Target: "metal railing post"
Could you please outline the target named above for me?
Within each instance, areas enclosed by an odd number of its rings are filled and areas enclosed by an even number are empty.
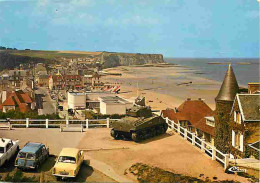
[[[26,118],[26,128],[29,128],[29,118]]]
[[[107,118],[107,128],[109,128],[109,124],[110,120],[111,119]]]
[[[228,168],[229,164],[229,154],[225,154],[225,158],[224,162],[225,160],[224,166],[224,170],[226,170]]]
[[[216,151],[215,147],[212,147],[212,160],[216,160]]]
[[[86,119],[86,129],[90,128],[89,127],[89,121],[90,120]]]
[[[49,119],[46,119],[46,128],[48,128],[49,124]]]
[[[195,133],[192,133],[192,145],[195,146]]]

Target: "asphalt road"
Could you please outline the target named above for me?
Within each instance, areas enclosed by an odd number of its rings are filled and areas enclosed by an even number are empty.
[[[56,110],[55,105],[55,101],[54,101],[51,99],[47,89],[44,87],[40,87],[35,91],[36,97],[36,104],[38,108],[38,109],[42,109],[42,113],[40,113],[44,115],[47,114],[51,114],[55,113]],[[46,94],[45,96],[43,95]]]

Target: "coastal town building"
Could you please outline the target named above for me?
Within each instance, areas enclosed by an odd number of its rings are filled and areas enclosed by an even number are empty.
[[[258,93],[259,95],[260,91],[260,83],[254,82],[250,82],[252,83],[248,83],[248,93],[251,94],[257,94]]]
[[[10,83],[14,86],[19,88],[21,85],[21,81],[25,78],[30,76],[30,74],[29,70],[20,70],[14,69],[16,70],[9,70],[8,76],[10,77],[8,79]]]
[[[216,98],[216,109],[214,117],[215,121],[215,147],[221,151],[225,153],[229,153],[232,158],[242,158],[253,157],[259,159],[260,147],[259,149],[260,121],[260,94],[258,93],[259,87],[259,83],[248,83],[248,93],[241,93],[238,86],[235,75],[230,64],[222,84],[219,92]]]
[[[126,110],[132,107],[133,105],[134,104],[124,99],[117,96],[111,97],[113,96],[108,96],[106,97],[99,97],[100,105],[100,113],[103,114],[110,115],[115,114],[124,115],[126,114]]]
[[[49,78],[49,89],[52,90],[59,90],[63,89],[67,90],[82,89],[83,87],[83,81],[82,76],[76,75],[51,75]]]
[[[71,109],[86,109],[86,95],[85,93],[73,92],[68,92],[68,108]]]
[[[229,124],[230,114],[234,101],[236,94],[239,93],[239,87],[234,73],[231,65],[229,65],[229,66],[222,84],[218,94],[216,98],[215,97],[216,105],[216,110],[214,118],[215,118],[215,145],[217,149],[224,153],[229,153],[230,151],[230,139],[231,137]]]
[[[3,112],[6,112],[10,110],[18,110],[22,112],[26,112],[30,110],[34,110],[35,108],[35,103],[28,93],[24,92],[21,90],[17,91],[10,92],[4,91],[2,93],[2,101],[1,108]]]
[[[234,101],[231,112],[231,116],[230,120],[231,128],[231,155],[242,158],[251,155],[259,158],[259,151],[255,151],[249,144],[253,144],[259,142],[260,130],[260,94],[237,94]],[[260,148],[258,145],[257,149],[259,150]]]
[[[171,120],[175,122],[180,124],[180,125],[188,130],[188,131],[196,133],[197,136],[203,139],[205,139],[206,142],[214,144],[214,128],[215,124],[214,119],[212,116],[213,114],[213,110],[201,99],[196,100],[192,100],[189,98],[181,104],[178,108],[162,110],[162,114],[161,114],[164,118],[167,117]]]
[[[40,87],[45,86],[43,87],[48,87],[49,85],[49,76],[44,74],[42,76],[42,74],[38,76],[37,75],[36,80],[37,83]]]
[[[43,63],[39,63],[35,66],[34,70],[35,68],[35,73],[36,75],[47,74],[47,71],[45,65]]]
[[[104,85],[101,81],[100,78],[101,78],[100,74],[99,74],[96,72],[94,72],[94,73],[86,75],[85,74],[83,78],[84,86],[88,86],[92,88],[93,89],[100,89],[104,87]]]

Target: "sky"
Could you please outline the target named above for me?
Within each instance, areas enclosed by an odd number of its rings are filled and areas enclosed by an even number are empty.
[[[259,57],[259,5],[256,0],[38,0],[0,0],[0,46],[14,47],[18,49],[51,50],[70,50],[93,51],[128,52],[133,53],[160,53],[167,57],[204,57],[209,58],[220,57],[224,58],[235,57]]]

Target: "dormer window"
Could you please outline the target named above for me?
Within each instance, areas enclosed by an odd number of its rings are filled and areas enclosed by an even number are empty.
[[[214,117],[205,117],[206,119],[206,125],[213,127],[215,127],[215,122]]]

